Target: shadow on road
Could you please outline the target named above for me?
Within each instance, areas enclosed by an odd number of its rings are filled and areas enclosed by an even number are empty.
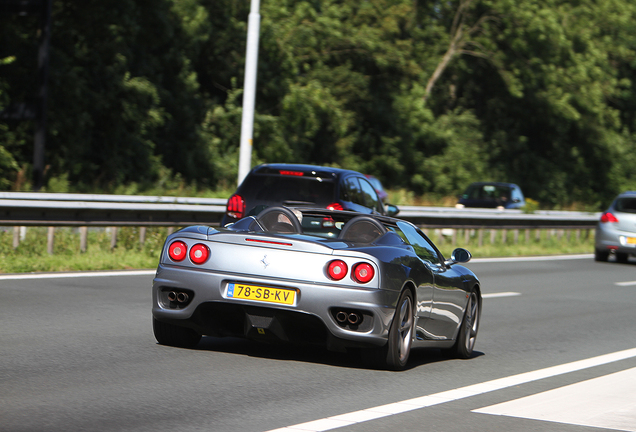
[[[200,342],[194,349],[199,350],[219,352],[284,361],[291,361],[322,364],[337,367],[380,370],[384,368],[373,358],[368,350],[358,349],[345,352],[334,352],[318,346],[302,346],[286,344],[269,344],[231,337],[224,338],[210,337],[203,337]],[[415,349],[411,351],[406,370],[422,367],[428,364],[446,361],[457,361],[438,349]],[[476,350],[473,354],[473,358],[486,355]]]

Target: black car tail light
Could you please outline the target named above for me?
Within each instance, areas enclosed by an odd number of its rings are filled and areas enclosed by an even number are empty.
[[[329,263],[327,270],[328,276],[333,280],[339,281],[343,279],[347,274],[348,270],[348,266],[344,261],[340,260],[334,260]]]
[[[343,206],[339,203],[337,201],[326,206],[327,209],[330,210],[344,210]]]
[[[208,259],[210,255],[209,248],[203,244],[200,243],[193,246],[190,250],[189,256],[192,262],[196,264],[201,264],[205,263]]]
[[[617,218],[610,212],[605,212],[601,217],[600,221],[603,223],[617,223],[619,222]]]
[[[230,217],[237,219],[243,218],[245,214],[245,201],[241,196],[237,194],[233,194],[228,200],[226,214]]]
[[[170,258],[174,261],[180,262],[186,257],[187,253],[187,247],[185,243],[181,241],[176,241],[171,243],[168,250]]]
[[[366,263],[359,263],[354,266],[353,271],[353,277],[356,282],[361,283],[366,283],[372,280],[375,272],[373,268],[370,264]]]

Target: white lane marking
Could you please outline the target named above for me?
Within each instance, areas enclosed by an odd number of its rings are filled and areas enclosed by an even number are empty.
[[[615,285],[618,286],[632,286],[636,285],[636,281],[627,281],[625,282],[616,282]]]
[[[474,258],[470,260],[470,263],[481,263],[504,262],[514,262],[537,261],[569,260],[582,259],[589,259],[593,258],[593,254],[574,254],[572,255],[565,255],[543,256],[514,257],[485,258]]]
[[[422,408],[436,405],[531,382],[593,367],[630,358],[636,357],[636,348],[626,350],[529,372],[493,380],[451,390],[385,405],[308,422],[268,431],[269,432],[321,432],[347,426]]]
[[[482,298],[494,298],[505,297],[520,296],[521,294],[522,293],[514,292],[502,292],[498,293],[492,293],[482,294]]]
[[[554,422],[599,428],[636,432],[636,400],[634,396],[634,389],[636,385],[636,367],[628,370],[622,371],[529,396],[479,409],[472,412]]]
[[[155,275],[156,270],[140,270],[136,271],[110,271],[88,272],[57,273],[17,274],[0,275],[0,280],[14,280],[37,279],[62,278],[100,277],[117,276],[127,276],[150,275]]]

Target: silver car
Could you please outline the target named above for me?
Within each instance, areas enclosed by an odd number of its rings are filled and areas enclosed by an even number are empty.
[[[617,262],[627,263],[629,255],[636,255],[636,191],[629,191],[618,195],[610,206],[602,215],[596,227],[595,246],[595,261],[608,261],[610,254],[614,254]]]
[[[404,369],[412,347],[441,348],[459,359],[472,357],[479,325],[482,301],[480,283],[470,270],[458,264],[469,261],[471,253],[458,247],[447,261],[432,242],[412,223],[384,216],[320,209],[269,207],[258,215],[244,218],[226,227],[192,226],[172,234],[166,239],[152,289],[154,334],[160,344],[184,347],[195,347],[203,335],[216,337],[233,336],[267,342],[314,343],[339,351],[355,348],[380,361],[382,366],[394,370]]]

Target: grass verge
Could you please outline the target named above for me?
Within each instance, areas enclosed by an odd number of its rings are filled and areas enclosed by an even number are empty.
[[[41,227],[27,228],[17,248],[13,247],[14,234],[13,229],[0,230],[0,273],[12,273],[135,269],[151,269],[157,266],[161,249],[168,232],[167,228],[147,228],[143,244],[139,241],[141,232],[138,227],[124,227],[118,229],[116,247],[111,249],[112,232],[107,229],[89,229],[87,249],[83,254],[80,250],[79,230],[71,228],[56,228],[53,254],[47,253],[47,228]],[[483,230],[480,237],[479,230],[458,230],[454,232],[447,230],[429,230],[428,234],[448,259],[454,247],[466,247],[475,258],[487,257],[531,256],[592,253],[594,246],[593,230],[568,232],[555,230],[532,230],[519,232],[495,230],[493,235],[490,230]]]
[[[444,236],[438,231],[431,230],[427,233],[440,249],[445,257],[449,257],[454,247],[463,247],[469,250],[475,258],[486,257],[508,257],[576,254],[594,253],[594,230],[547,230],[543,229],[535,230],[522,230],[518,231],[510,230],[490,230],[484,229],[481,234],[481,241],[479,230],[457,230],[454,242],[452,236]]]

